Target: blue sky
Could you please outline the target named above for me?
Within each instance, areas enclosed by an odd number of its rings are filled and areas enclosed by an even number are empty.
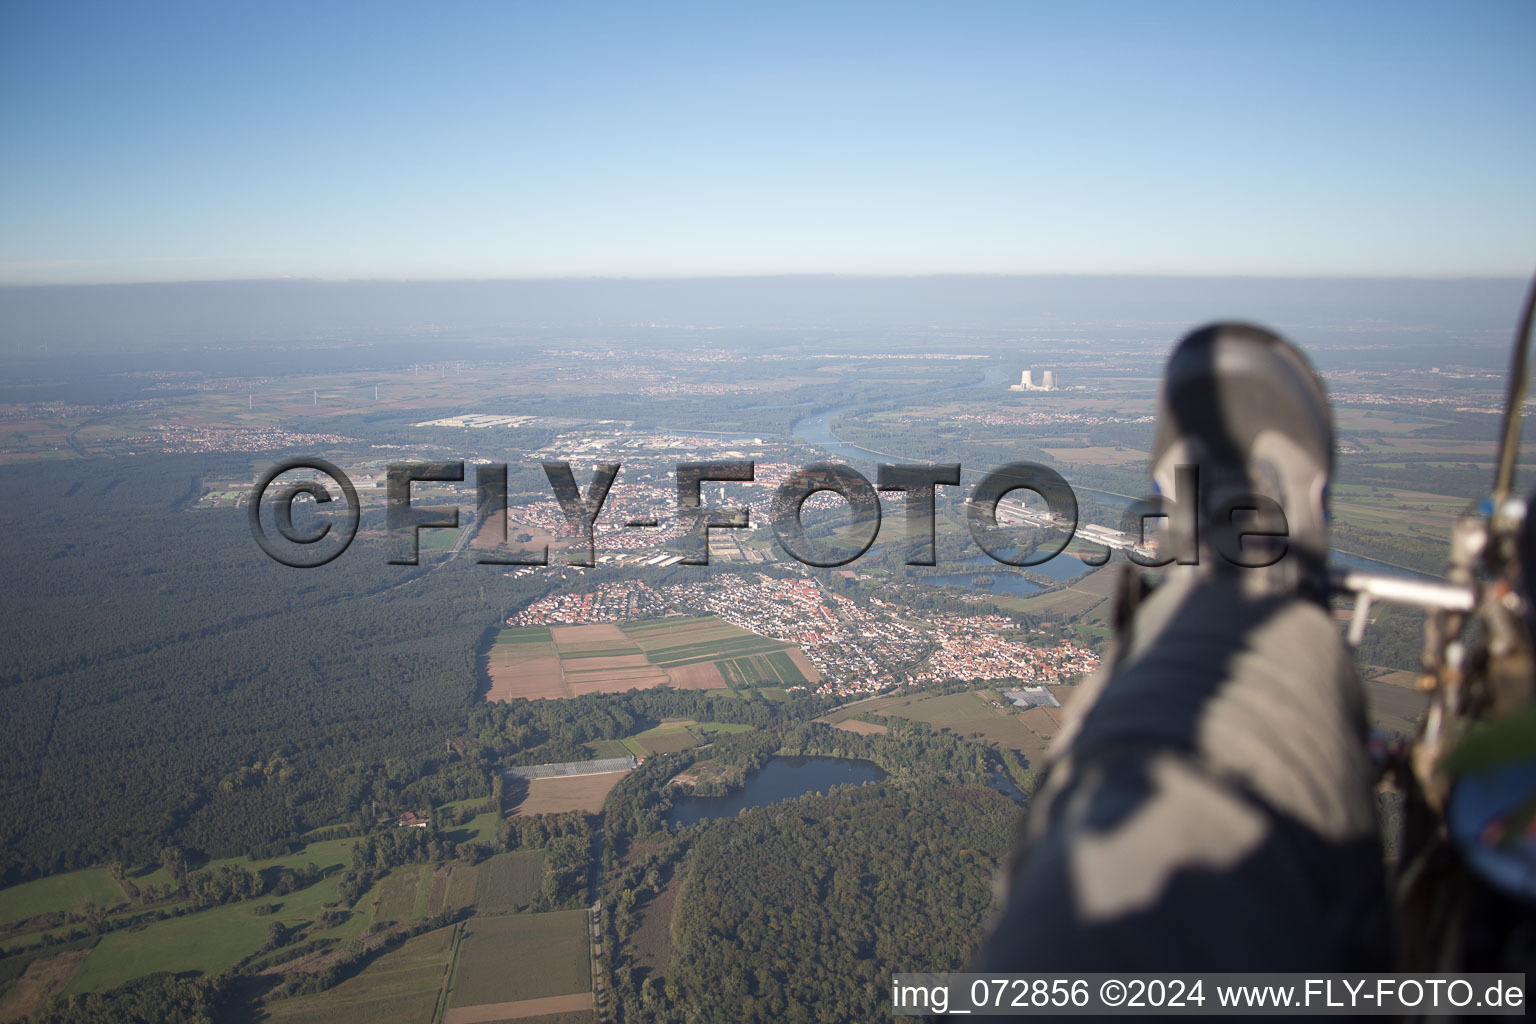
[[[1527,275],[1536,261],[1535,3],[1483,3],[529,4],[48,3],[0,2],[0,283],[186,280],[294,276],[334,279],[782,274],[1105,273],[1287,275]]]

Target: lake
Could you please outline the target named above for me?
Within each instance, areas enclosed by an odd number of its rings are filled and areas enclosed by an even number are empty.
[[[749,777],[742,788],[724,796],[686,797],[677,802],[666,818],[669,824],[689,825],[717,818],[734,816],[744,809],[768,805],[812,793],[823,793],[835,786],[847,784],[860,785],[882,779],[886,774],[876,765],[868,760],[828,757],[795,757],[773,756],[763,768]]]
[[[1075,579],[1089,571],[1090,567],[1073,555],[1062,553],[1039,564],[1022,567],[1026,571],[1045,576],[1058,582],[1065,582]],[[963,560],[959,564],[973,574],[1001,575],[996,570],[1007,571],[1008,565],[984,554]],[[1015,553],[1014,548],[1003,548],[999,553],[1012,557]]]
[[[1018,596],[1025,596],[1041,591],[1042,587],[1019,574],[1008,571],[1008,566],[984,555],[964,559],[958,564],[965,570],[920,578],[920,582],[930,585],[962,586],[973,590]],[[1059,582],[1071,581],[1091,569],[1073,555],[1061,554],[1037,565],[1024,567],[1027,571],[1045,576]],[[990,576],[995,580],[991,586],[980,586],[973,582],[978,575]],[[1005,549],[1002,553],[1011,554],[1012,549]]]
[[[1044,589],[1019,574],[992,570],[979,567],[970,571],[921,577],[920,582],[927,585],[942,586],[958,586],[977,591],[1016,596],[1027,596]],[[974,581],[978,575],[990,576],[995,581],[990,585],[979,584]]]

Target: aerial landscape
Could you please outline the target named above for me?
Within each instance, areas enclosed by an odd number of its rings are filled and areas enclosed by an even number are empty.
[[[1169,341],[1154,327],[1082,325],[1063,331],[892,333],[875,339],[730,339],[657,328],[551,341],[534,331],[452,341],[457,359],[392,366],[387,343],[358,343],[356,370],[294,375],[111,369],[73,384],[12,378],[0,457],[31,505],[9,507],[14,572],[52,582],[46,592],[8,592],[6,805],[8,1013],[34,1010],[42,997],[104,992],[156,970],[218,977],[263,1020],[577,1020],[725,998],[707,980],[735,970],[697,912],[771,876],[766,862],[689,852],[766,847],[749,830],[769,830],[795,885],[807,878],[806,843],[859,874],[843,913],[895,951],[905,929],[948,922],[949,939],[920,944],[936,965],[959,966],[981,920],[1012,815],[1081,683],[1109,652],[1112,575],[1127,554],[1082,539],[1088,525],[1118,538],[1123,502],[1143,490],[1158,362]],[[1340,470],[1334,500],[1337,557],[1434,576],[1449,526],[1491,471],[1504,339],[1496,329],[1464,329],[1457,350],[1386,343],[1393,328],[1340,325],[1314,349],[1337,404]],[[874,475],[877,463],[954,460],[967,467],[1024,459],[1055,467],[1077,489],[1082,526],[1066,552],[1018,568],[983,554],[965,526],[966,487],[937,488],[934,566],[913,566],[896,495],[868,552],[836,568],[811,568],[784,554],[767,522],[769,498],[790,469],[831,457]],[[270,563],[251,541],[244,515],[254,479],[283,452],[316,453],[344,469],[363,496],[358,540],[334,562],[310,571]],[[421,531],[418,566],[388,564],[382,483],[404,451],[411,459],[509,463],[505,543],[521,555],[548,548],[548,566],[481,564],[498,524],[478,520],[474,482],[416,484],[412,505],[459,507],[461,527]],[[1419,626],[1409,612],[1382,607],[1359,655],[1374,724],[1386,735],[1411,732],[1425,700],[1414,688]],[[674,510],[677,463],[751,459],[756,480],[710,484],[709,505],[749,507],[751,528],[710,531],[708,565],[691,565]],[[677,824],[680,809],[758,786],[754,772],[778,762],[822,767],[794,784],[812,793],[866,763],[880,772],[872,787],[800,799],[792,830],[773,805]],[[596,527],[590,567],[540,465],[569,459],[583,488],[597,461],[622,464]],[[838,831],[885,817],[976,836],[907,852],[837,845]],[[739,958],[807,897],[790,889],[730,926]],[[856,1000],[863,956],[785,979]],[[803,511],[812,539],[846,527],[846,504]],[[1028,367],[1052,367],[1052,391],[1011,390]],[[794,992],[762,986],[763,1016]],[[885,838],[924,845],[923,833],[895,824]],[[1022,510],[1010,521],[1023,544],[1035,539]],[[881,906],[885,887],[905,893],[900,910]]]
[[[811,43],[782,15],[761,52],[702,10],[678,32],[726,49],[703,57],[626,12],[601,31],[545,15],[480,11],[426,32],[394,10],[362,34],[396,56],[435,46],[432,66],[473,94],[493,72],[457,66],[486,25],[640,74],[629,36],[672,53],[678,82],[733,82],[732,46],[765,78],[739,100],[767,141],[715,123],[710,99],[668,97],[646,131],[725,133],[651,160],[624,78],[569,84],[549,55],[528,72],[564,114],[516,114],[537,145],[571,143],[577,156],[491,149],[455,114],[440,130],[543,198],[504,221],[507,258],[474,225],[503,214],[484,182],[404,152],[393,133],[439,131],[367,49],[338,58],[389,94],[361,99],[317,69],[301,84],[378,119],[398,103],[408,127],[369,127],[411,198],[389,238],[371,224],[391,199],[362,172],[296,91],[292,125],[266,113],[193,42],[217,38],[241,67],[281,54],[307,68],[329,58],[285,10],[273,24],[199,12],[166,45],[102,12],[84,53],[162,55],[183,85],[209,75],[223,99],[141,81],[144,127],[172,152],[218,167],[278,220],[225,210],[212,185],[152,185],[158,163],[90,114],[102,142],[56,145],[122,157],[119,185],[52,184],[42,155],[0,172],[16,194],[0,214],[0,519],[7,537],[0,652],[0,1022],[168,1021],[566,1024],[889,1019],[892,972],[964,971],[996,913],[996,881],[1075,701],[1116,656],[1117,594],[1159,547],[1130,511],[1147,495],[1164,361],[1184,332],[1224,316],[1269,324],[1303,346],[1328,391],[1336,435],[1328,524],[1333,565],[1443,583],[1452,527],[1487,494],[1494,475],[1536,206],[1527,182],[1495,181],[1509,205],[1492,214],[1468,197],[1444,246],[1280,241],[1283,258],[1211,234],[1214,261],[1133,241],[1098,262],[1077,250],[997,261],[990,233],[943,234],[964,203],[911,217],[946,240],[934,250],[868,229],[879,203],[796,248],[806,180],[779,193],[735,162],[790,136],[819,156],[876,144],[839,122],[808,143],[772,113],[779,101],[813,115],[820,94],[776,69],[781,58],[852,104],[880,104],[827,55],[852,46],[886,89],[906,73],[878,63],[881,46],[943,55],[943,70],[983,89],[1013,72],[964,70],[969,32],[905,11],[863,44],[864,18],[830,15],[832,40]],[[1374,742],[1410,738],[1424,719],[1422,612],[1379,602],[1354,653]],[[318,241],[326,212],[181,138],[172,121],[222,108],[245,125],[208,131],[252,160],[259,140],[292,146],[336,211],[369,207]],[[40,81],[64,30],[53,16],[11,9],[0,22],[42,54],[0,75],[10,93]],[[1035,490],[985,502],[988,483],[1024,464],[1060,475],[1075,500],[1070,523]],[[1471,63],[1529,11],[1492,5],[1446,47]],[[716,146],[738,194],[651,182]],[[6,133],[40,146],[86,101],[66,89],[50,122],[9,105]],[[1402,796],[1386,785],[1376,793],[1383,859],[1395,862]],[[981,131],[968,111],[955,129],[913,92],[914,132]],[[1480,86],[1513,109],[1536,98],[1536,76]],[[1429,46],[1423,26],[1380,44],[1398,60]],[[633,156],[624,184],[599,183],[601,156]],[[937,484],[893,486],[899,467],[936,469]],[[199,237],[203,219],[228,216],[230,244]],[[441,102],[434,76],[408,67],[401,78]],[[321,41],[349,30],[336,12],[316,15]],[[831,166],[832,190],[852,203],[862,187]],[[611,154],[574,124],[619,134]],[[1330,613],[1345,631],[1355,604],[1335,597]],[[1515,461],[1527,487],[1536,464],[1528,443]],[[1375,22],[1356,14],[1344,32],[1371,38]],[[98,227],[66,214],[77,195]]]

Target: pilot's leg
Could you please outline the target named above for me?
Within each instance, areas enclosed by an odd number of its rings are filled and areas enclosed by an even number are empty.
[[[1271,569],[1242,569],[1219,563],[1201,535],[1201,566],[1176,568],[1135,614],[1114,663],[1071,706],[1069,723],[1054,745],[1044,780],[1026,815],[1007,877],[1006,905],[975,965],[978,970],[1363,970],[1390,965],[1385,886],[1364,735],[1363,699],[1350,654],[1327,610],[1322,571],[1327,539],[1321,504],[1332,457],[1332,426],[1321,385],[1300,353],[1266,331],[1224,324],[1189,336],[1170,359],[1153,473],[1166,492],[1175,463],[1197,465],[1218,494],[1202,494],[1201,516],[1206,526],[1217,503],[1244,486],[1275,497],[1291,521],[1290,551]]]

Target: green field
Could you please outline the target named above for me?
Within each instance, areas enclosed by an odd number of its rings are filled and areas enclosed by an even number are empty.
[[[0,924],[22,921],[49,912],[80,912],[93,903],[102,907],[114,906],[127,901],[124,893],[105,868],[91,868],[34,880],[0,890]]]
[[[1406,435],[1445,425],[1451,421],[1426,416],[1416,410],[1412,415],[1396,411],[1365,407],[1340,406],[1334,410],[1336,428],[1339,433],[1362,431],[1373,434]]]
[[[474,905],[478,886],[478,867],[457,863],[445,865],[439,868],[439,874],[445,873],[445,887],[440,906],[429,907],[432,912],[445,908],[458,909]]]
[[[495,855],[478,865],[475,901],[477,913],[488,914],[509,914],[528,909],[537,895],[543,876],[545,854],[543,850],[519,850]]]
[[[706,737],[711,737],[717,734],[731,734],[751,731],[755,727],[741,723],[706,722],[694,724],[694,729]]]
[[[139,976],[156,971],[217,973],[263,945],[274,920],[294,929],[312,923],[326,903],[337,901],[340,875],[335,873],[308,888],[291,894],[223,905],[181,917],[153,923],[137,931],[116,931],[103,936],[69,986],[68,993],[106,990]],[[368,914],[355,912],[346,922],[322,934],[346,941],[365,930]],[[275,904],[279,908],[269,916],[256,914],[257,906]],[[366,899],[358,907],[369,905]]]
[[[125,895],[105,869],[95,868],[49,877],[0,891],[0,908],[22,915],[8,920],[24,920],[48,910],[83,910],[87,903],[125,908],[112,918],[144,913],[141,909],[128,907]],[[324,871],[338,871],[350,865],[350,853],[355,837],[309,844],[298,852],[258,861],[240,857],[215,860],[194,868],[193,872],[223,865],[235,865],[260,873],[269,887],[283,868],[302,869],[312,862]],[[36,943],[46,936],[66,933],[77,926],[66,924],[51,929],[21,933],[4,943],[4,949],[11,951]],[[139,888],[170,885],[171,876],[159,867],[129,876]],[[185,902],[178,900],[166,905],[173,907]],[[64,906],[72,901],[80,901],[76,907]],[[103,899],[110,891],[111,899]]]
[[[488,811],[477,815],[465,824],[444,830],[444,836],[457,843],[476,841],[493,843],[497,841],[500,816],[496,811]],[[483,800],[476,800],[472,803],[483,803]]]
[[[429,907],[430,898],[434,887],[434,882],[438,869],[438,865],[428,864],[422,866],[419,876],[419,881],[411,909],[411,919],[417,920],[432,916]]]
[[[727,684],[734,689],[762,685],[800,685],[810,682],[789,656],[795,645],[750,632],[712,616],[654,620],[620,624],[620,628],[643,650],[650,662],[664,669],[699,664],[713,663]]]
[[[665,721],[653,728],[626,738],[621,741],[626,752],[641,756],[652,754],[680,752],[711,741],[712,737],[718,734],[751,731],[753,726],[736,723],[700,722],[684,719]]]
[[[926,722],[939,729],[959,730],[986,721],[1003,717],[984,705],[973,692],[962,692],[928,697],[905,707],[891,709],[887,714],[896,714],[909,719]]]
[[[691,720],[665,721],[654,728],[630,737],[645,753],[671,753],[689,749],[703,742],[701,736],[696,732],[697,724]]]
[[[245,857],[236,857],[213,860],[193,868],[194,871],[227,864],[235,865],[264,874],[269,871],[278,871],[284,868],[302,869],[312,862],[323,871],[351,868],[351,848],[357,841],[356,836],[307,844],[297,852],[263,860],[253,861]],[[130,876],[138,886],[163,886],[172,883],[171,876],[161,867],[151,871]]]
[[[365,971],[322,993],[273,1001],[264,1005],[265,1020],[285,1024],[420,1024],[431,1021],[450,966],[454,926],[414,937],[369,964]]]
[[[531,627],[503,628],[494,639],[495,644],[511,644],[544,643],[551,642],[552,636],[549,627],[539,626]]]
[[[584,910],[494,917],[476,916],[467,922],[455,966],[449,1005],[455,1007],[504,1002],[591,991],[591,982],[587,914]]]
[[[768,653],[723,659],[711,659],[731,687],[749,687],[763,685],[803,685],[809,681],[781,648]]]
[[[635,753],[620,740],[612,739],[604,739],[591,742],[585,745],[593,759],[605,759],[623,757]]]
[[[418,532],[420,551],[446,551],[450,549],[458,542],[460,530],[456,528],[447,528],[443,529],[424,529]]]
[[[436,809],[442,816],[442,821],[448,821],[448,812],[480,811],[465,823],[455,826],[443,825],[445,838],[457,843],[477,841],[495,844],[498,838],[500,816],[499,809],[493,806],[491,799],[487,797],[474,797],[448,802],[437,805]]]
[[[898,695],[862,702],[829,715],[826,720],[833,724],[870,713],[926,722],[937,729],[943,729],[965,738],[975,738],[1016,750],[1031,761],[1043,754],[1049,741],[1032,730],[1015,714],[990,707],[978,690],[944,695]],[[1059,697],[1064,697],[1063,688],[1052,687]]]
[[[1334,518],[1354,526],[1365,528],[1393,537],[1423,536],[1442,542],[1447,537],[1453,524],[1469,505],[1466,499],[1383,487],[1340,485],[1330,489],[1330,514]]]
[[[991,597],[998,606],[1035,615],[1058,617],[1066,620],[1092,610],[1097,612],[1106,609],[1115,584],[1116,573],[1094,571],[1062,588],[1042,594],[1025,597],[998,594]]]
[[[417,894],[423,872],[430,873],[429,866],[417,865],[407,865],[395,869],[377,884],[373,916],[376,922],[407,922],[413,919]]]

